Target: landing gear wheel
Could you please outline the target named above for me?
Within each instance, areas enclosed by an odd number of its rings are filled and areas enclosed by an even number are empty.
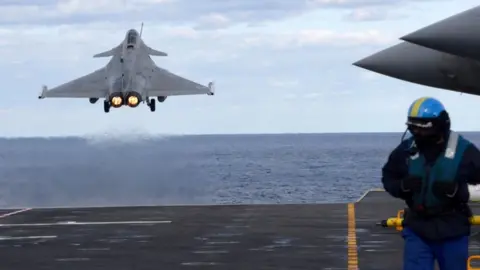
[[[108,101],[104,101],[104,112],[107,113],[108,113],[110,109],[110,105]]]
[[[155,99],[151,99],[149,104],[148,104],[150,108],[150,111],[153,112],[155,111],[156,107]]]

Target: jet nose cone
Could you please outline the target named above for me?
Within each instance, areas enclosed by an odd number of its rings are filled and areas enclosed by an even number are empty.
[[[480,6],[458,14],[409,34],[400,38],[402,40],[422,46],[448,53],[464,57],[480,60],[480,30],[477,26],[480,25]]]
[[[386,49],[356,62],[353,65],[375,72],[385,75],[405,80],[418,80],[428,74],[419,75],[419,71],[431,67],[438,58],[432,57],[434,54],[438,56],[439,52],[434,52],[430,49],[418,46],[418,45],[403,42],[399,44]]]
[[[386,49],[354,63],[354,65],[368,70],[405,81],[432,87],[464,92],[467,93],[477,93],[480,88],[480,77],[476,75],[480,74],[480,66],[477,62],[420,46],[407,42],[403,42],[399,44]]]

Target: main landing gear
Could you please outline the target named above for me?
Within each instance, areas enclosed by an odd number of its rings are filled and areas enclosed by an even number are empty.
[[[156,108],[156,104],[155,99],[151,99],[147,98],[147,104],[149,107],[151,112],[154,112]]]
[[[109,102],[110,101],[105,100],[104,103],[104,112],[107,113],[110,111],[111,106]]]

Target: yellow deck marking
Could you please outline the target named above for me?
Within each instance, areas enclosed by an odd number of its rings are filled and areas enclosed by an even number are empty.
[[[348,240],[347,238],[348,244],[348,270],[358,270],[358,254],[357,249],[356,228],[355,207],[354,203],[349,203],[348,206]]]

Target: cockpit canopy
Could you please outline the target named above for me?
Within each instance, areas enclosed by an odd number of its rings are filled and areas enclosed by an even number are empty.
[[[129,30],[127,34],[127,46],[135,46],[137,42],[138,34],[138,32],[136,30],[132,29],[133,30]]]

